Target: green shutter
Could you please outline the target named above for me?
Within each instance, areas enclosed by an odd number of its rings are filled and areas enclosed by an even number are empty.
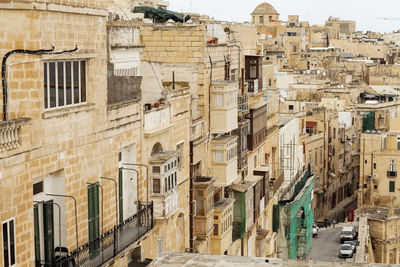
[[[122,223],[123,221],[123,181],[122,168],[120,168],[119,171],[118,191],[119,199],[119,223]]]
[[[89,242],[93,241],[99,237],[99,187],[98,183],[96,183],[88,186],[88,213],[89,235]],[[94,242],[96,243],[91,244],[89,248],[89,253],[91,258],[93,258],[99,254],[99,242]]]
[[[273,232],[278,232],[279,228],[279,205],[273,205]]]
[[[41,258],[40,251],[40,240],[39,221],[39,209],[38,204],[35,204],[34,207],[34,232],[35,250],[35,258],[36,262],[40,262]]]
[[[46,264],[48,264],[52,265],[54,260],[54,219],[53,202],[51,199],[50,201],[44,202],[43,205],[44,228],[44,242],[45,256],[45,260]]]

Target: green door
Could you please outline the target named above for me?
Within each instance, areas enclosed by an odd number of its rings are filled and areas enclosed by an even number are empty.
[[[52,265],[54,261],[54,220],[53,201],[51,200],[43,203],[43,214],[44,236],[44,240],[45,260],[46,264]]]
[[[121,224],[123,221],[123,181],[122,168],[120,168],[119,171],[118,191],[119,197],[119,223]]]
[[[35,250],[35,256],[36,266],[39,266],[41,260],[40,249],[40,240],[39,221],[39,208],[38,204],[35,204],[34,207],[34,232]]]
[[[99,184],[95,183],[88,186],[88,213],[89,235],[89,242],[96,240],[99,236]],[[89,253],[91,259],[99,255],[100,242],[98,240],[94,242],[89,246]]]

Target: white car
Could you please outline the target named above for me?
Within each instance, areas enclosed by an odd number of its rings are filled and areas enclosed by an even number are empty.
[[[351,244],[342,244],[339,250],[339,257],[342,258],[351,258],[353,255],[353,248]]]

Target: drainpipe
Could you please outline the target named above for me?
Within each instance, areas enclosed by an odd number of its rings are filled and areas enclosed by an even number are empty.
[[[7,92],[7,80],[6,76],[7,70],[7,60],[11,55],[16,54],[22,54],[39,55],[50,54],[55,55],[74,52],[78,50],[77,45],[74,49],[61,51],[57,52],[53,52],[54,50],[54,46],[52,46],[52,48],[47,50],[43,49],[39,50],[32,50],[18,49],[12,50],[5,54],[2,61],[2,67],[1,74],[3,93],[3,121],[7,121],[7,99],[8,101]]]
[[[194,187],[193,183],[194,175],[193,151],[193,141],[191,141],[190,144],[190,155],[189,153],[190,159],[190,181],[189,200],[189,212],[190,216],[189,221],[189,238],[190,244],[189,246],[192,252],[193,250],[194,252],[194,207],[193,203],[194,199],[193,195]]]

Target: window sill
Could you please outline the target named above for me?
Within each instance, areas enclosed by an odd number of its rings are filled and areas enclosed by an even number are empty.
[[[63,107],[47,110],[42,113],[42,118],[45,119],[60,117],[75,113],[84,112],[94,109],[95,105],[96,104],[87,103],[83,103],[85,104],[80,104],[76,105]]]

